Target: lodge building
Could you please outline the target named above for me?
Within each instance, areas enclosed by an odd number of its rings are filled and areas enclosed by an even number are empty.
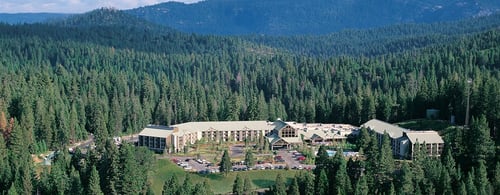
[[[379,144],[381,144],[384,133],[388,133],[391,143],[391,147],[393,154],[396,158],[405,159],[412,159],[414,155],[415,147],[420,146],[419,148],[426,150],[426,154],[430,156],[441,156],[444,146],[444,142],[440,135],[435,131],[427,130],[429,131],[416,131],[407,129],[375,119],[373,119],[361,125],[361,127],[364,127],[371,131],[375,133]]]
[[[314,145],[321,144],[327,145],[342,141],[357,128],[353,126],[344,124],[327,124],[315,123],[311,124],[291,122],[285,122],[278,119],[274,122],[264,121],[222,121],[200,122],[191,122],[168,126],[162,126],[148,125],[139,135],[138,145],[147,147],[157,152],[180,152],[185,147],[193,144],[199,140],[218,142],[233,141],[241,142],[247,139],[254,141],[263,136],[269,141],[271,149],[290,148],[295,145],[306,143]]]

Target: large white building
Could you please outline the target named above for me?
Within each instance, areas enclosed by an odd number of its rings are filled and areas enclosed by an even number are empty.
[[[152,150],[159,152],[167,151],[168,152],[177,152],[182,151],[184,147],[194,144],[197,140],[214,141],[245,141],[245,139],[254,140],[266,135],[272,149],[279,148],[289,148],[293,145],[305,143],[314,144],[329,144],[333,142],[343,140],[357,128],[353,126],[344,124],[324,124],[316,123],[312,124],[291,122],[285,122],[278,120],[274,122],[264,121],[223,121],[201,122],[191,122],[174,125],[168,127],[149,125],[139,134],[138,146],[146,146]]]
[[[169,127],[161,126],[147,126],[139,135],[138,146],[146,146],[153,150],[160,152],[166,149],[170,152],[179,152],[186,146],[193,144],[198,140],[213,141],[243,141],[246,139],[254,140],[261,136],[264,136],[274,129],[275,126],[273,122],[263,121],[214,121],[210,122],[191,122],[174,125]],[[165,145],[155,145],[156,142],[151,142],[148,140],[165,140]]]
[[[407,129],[375,119],[373,119],[361,125],[361,126],[373,131],[376,135],[380,145],[384,133],[387,133],[389,135],[391,142],[391,146],[394,156],[402,158],[412,159],[414,155],[414,151],[417,144],[420,145],[420,148],[424,148],[429,156],[440,156],[443,150],[444,142],[440,135],[435,131],[415,131]]]

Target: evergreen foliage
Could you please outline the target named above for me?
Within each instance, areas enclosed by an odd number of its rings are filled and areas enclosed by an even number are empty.
[[[440,120],[448,120],[449,115],[455,115],[458,126],[464,124],[467,93],[470,89],[470,113],[472,121],[468,128],[456,127],[441,132],[447,143],[441,158],[428,157],[422,144],[415,145],[412,162],[398,167],[394,161],[387,134],[379,144],[376,137],[362,127],[357,145],[365,158],[346,161],[340,150],[334,158],[328,158],[325,147],[320,147],[316,161],[317,169],[313,172],[302,172],[296,177],[300,194],[371,194],[408,193],[413,188],[415,194],[480,194],[497,193],[499,189],[498,152],[500,120],[500,102],[498,96],[500,89],[500,34],[497,28],[486,28],[479,32],[473,31],[450,40],[424,36],[407,43],[412,46],[421,40],[441,39],[438,43],[413,50],[382,50],[380,55],[329,57],[321,58],[299,55],[251,43],[236,37],[203,36],[156,29],[105,24],[100,26],[41,24],[10,25],[0,24],[0,175],[0,194],[79,194],[84,193],[125,194],[143,194],[149,192],[148,175],[156,159],[148,149],[125,143],[118,148],[109,140],[111,136],[136,133],[147,124],[169,125],[192,121],[221,120],[275,120],[281,118],[286,121],[329,123],[351,123],[358,125],[373,117],[391,122],[423,117],[425,108],[435,108],[441,111]],[[210,194],[206,182],[194,184],[187,180],[181,184],[173,178],[165,182],[163,194],[190,193]],[[49,150],[56,151],[51,167],[34,168],[32,155]],[[69,144],[91,138],[90,132],[95,137],[96,149],[76,149],[71,157],[65,151]],[[226,173],[232,168],[227,149],[221,160],[221,172]],[[260,135],[256,148],[266,152],[270,149],[268,140]],[[297,193],[283,182],[274,188],[277,193]],[[404,40],[394,40],[385,44],[407,44]],[[244,181],[244,192],[251,188],[251,182]],[[366,42],[367,47],[376,48],[377,44]],[[470,85],[462,78],[473,78]],[[464,26],[456,31],[468,32]]]
[[[220,164],[219,168],[220,172],[225,174],[226,175],[232,168],[232,162],[231,162],[229,154],[227,149],[225,150],[224,150]]]

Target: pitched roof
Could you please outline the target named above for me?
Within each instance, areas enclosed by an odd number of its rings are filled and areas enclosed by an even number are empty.
[[[139,133],[139,136],[159,137],[166,137],[173,133],[173,128],[172,128],[165,126],[151,125],[149,125]]]
[[[425,142],[426,143],[444,143],[444,142],[440,135],[435,131],[409,131],[405,133],[406,137],[410,140],[410,142],[414,144],[417,142],[421,144]]]
[[[403,132],[407,132],[408,130],[392,124],[386,123],[386,122],[375,119],[373,119],[361,125],[363,127],[369,128],[377,133],[382,134],[385,132],[387,132],[391,138],[395,139],[403,136]]]

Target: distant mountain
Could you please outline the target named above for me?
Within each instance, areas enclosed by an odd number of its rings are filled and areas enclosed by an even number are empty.
[[[28,39],[42,37],[47,40],[55,40],[79,43],[91,43],[97,45],[119,49],[130,49],[135,51],[139,51],[166,54],[197,54],[222,53],[230,51],[249,51],[255,53],[274,52],[273,49],[255,45],[251,43],[242,44],[242,40],[235,38],[210,35],[198,35],[190,33],[184,33],[168,27],[152,23],[119,10],[103,8],[82,14],[73,15],[66,18],[45,23],[14,25],[0,23],[0,38],[13,38]]]
[[[14,14],[0,13],[0,22],[10,24],[38,23],[51,21],[54,20],[63,18],[73,15],[71,14],[47,13],[18,13]]]
[[[347,55],[352,56],[374,56],[389,53],[395,53],[427,47],[432,45],[448,43],[467,35],[493,30],[500,28],[500,13],[492,15],[456,21],[444,22],[440,22],[429,24],[400,24],[368,29],[356,30],[350,29],[324,35],[305,35],[283,36],[257,35],[246,35],[240,37],[251,42],[285,50],[300,55],[327,57]]]
[[[73,27],[88,27],[109,26],[126,28],[130,29],[134,29],[134,31],[144,31],[169,32],[176,31],[168,27],[157,24],[152,23],[136,16],[128,14],[123,11],[115,9],[109,8],[101,8],[82,14],[76,14],[68,17],[57,19],[47,22],[47,23],[60,26]]]
[[[403,23],[430,23],[444,21],[451,21],[487,15],[499,12],[500,8],[500,1],[488,0],[390,0],[380,1],[368,0],[364,1],[358,0],[271,0],[207,0],[192,4],[170,2],[128,10],[127,12],[152,22],[172,27],[181,31],[208,34],[257,34],[280,35],[315,34],[324,34],[346,29],[363,29]]]

